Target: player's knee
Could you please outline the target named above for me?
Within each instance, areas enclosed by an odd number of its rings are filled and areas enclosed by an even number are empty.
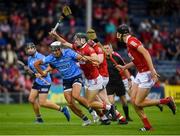
[[[35,99],[30,97],[29,96],[28,101],[33,104],[35,103]]]
[[[79,95],[75,93],[72,93],[73,98],[77,100],[79,99]]]
[[[141,107],[141,103],[137,101],[135,101],[134,105],[137,107]]]
[[[39,100],[39,105],[43,107],[46,107],[46,101],[42,100]]]
[[[134,98],[130,98],[132,99],[130,100],[132,105],[135,105],[135,99]]]

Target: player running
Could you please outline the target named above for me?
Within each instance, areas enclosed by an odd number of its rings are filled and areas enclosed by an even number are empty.
[[[44,76],[45,75],[46,75],[48,70],[50,70],[50,69],[43,71],[40,67],[40,65],[49,64],[53,69],[57,69],[60,73],[62,77],[63,81],[64,93],[65,98],[68,103],[68,105],[75,114],[83,120],[83,126],[86,126],[91,124],[91,122],[88,118],[77,105],[75,102],[75,100],[86,105],[88,105],[87,101],[84,97],[80,96],[83,78],[82,80],[82,74],[81,70],[77,64],[77,60],[81,60],[83,59],[82,56],[78,55],[77,53],[70,49],[63,49],[61,48],[61,44],[59,41],[55,41],[50,45],[51,51],[52,53],[46,57],[40,60],[37,60],[35,63],[35,67],[40,74]]]
[[[100,75],[102,76],[103,80],[103,85],[104,89],[100,91],[100,93],[98,95],[102,101],[110,105],[111,105],[112,114],[113,113],[115,114],[113,115],[112,115],[112,119],[114,120],[118,119],[119,123],[122,124],[127,124],[126,120],[118,111],[118,115],[117,117],[115,108],[114,103],[111,103],[107,95],[106,87],[109,81],[109,76],[108,67],[106,59],[106,55],[105,52],[104,47],[101,47],[101,43],[98,41],[97,36],[95,30],[91,29],[88,29],[87,33],[88,39],[89,37],[88,43],[95,51],[98,56],[99,60],[100,63],[98,67]]]
[[[88,84],[87,87],[86,96],[90,107],[96,110],[101,117],[102,115],[102,123],[105,124],[110,124],[110,123],[107,117],[99,112],[99,109],[108,110],[110,113],[111,111],[111,105],[97,101],[96,99],[97,93],[98,95],[101,89],[102,91],[103,87],[103,81],[102,77],[99,73],[99,71],[97,67],[99,65],[99,61],[98,57],[93,48],[91,48],[87,42],[87,38],[85,34],[81,33],[76,33],[76,35],[74,37],[74,44],[72,44],[68,42],[61,37],[55,32],[52,31],[51,33],[58,41],[62,42],[63,45],[67,47],[72,48],[76,51],[83,56],[83,58],[87,59],[87,61],[85,62],[80,61],[80,66],[83,71]]]
[[[26,52],[29,57],[28,58],[28,67],[35,73],[36,77],[34,80],[34,82],[32,88],[30,92],[29,98],[29,102],[32,104],[34,112],[36,116],[36,122],[38,123],[42,123],[43,121],[43,120],[40,113],[40,106],[47,108],[53,109],[58,111],[63,112],[63,113],[68,121],[70,120],[70,115],[67,107],[65,106],[63,107],[56,104],[52,102],[47,99],[50,86],[51,86],[51,78],[49,73],[45,74],[47,75],[43,77],[39,78],[40,76],[34,66],[34,62],[40,59],[44,59],[46,57],[37,51],[34,43],[28,43],[25,48]],[[41,69],[45,70],[48,66],[49,65],[40,65]],[[41,78],[42,78],[44,79],[42,80]],[[48,81],[49,84],[47,84]],[[46,80],[47,82],[45,82]]]
[[[163,99],[157,100],[146,99],[146,97],[150,91],[151,87],[158,81],[158,75],[153,65],[151,57],[149,53],[143,46],[141,42],[135,37],[131,35],[130,34],[129,29],[127,25],[123,24],[124,25],[120,25],[117,29],[117,38],[121,41],[125,43],[126,43],[127,48],[129,57],[133,60],[129,63],[123,66],[119,65],[115,66],[124,70],[136,65],[138,72],[133,83],[132,88],[131,99],[135,109],[137,113],[141,119],[144,125],[144,127],[139,129],[142,131],[147,131],[152,129],[152,127],[150,123],[147,118],[146,114],[144,112],[143,108],[149,106],[157,105],[159,104],[163,104],[167,105],[172,111],[174,115],[176,112],[176,106],[172,97],[168,97]]]

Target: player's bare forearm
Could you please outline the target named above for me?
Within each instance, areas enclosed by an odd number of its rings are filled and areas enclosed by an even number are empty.
[[[127,63],[125,66],[125,69],[128,69],[134,66],[134,63],[133,62],[129,62],[131,63]]]
[[[47,75],[43,72],[43,71],[40,66],[41,64],[42,66],[43,62],[42,60],[37,60],[34,64],[34,66],[39,73],[43,76]]]
[[[130,79],[131,76],[128,70],[126,70],[128,69],[124,70],[124,73],[127,78]]]
[[[61,42],[63,46],[65,46],[69,48],[72,48],[73,47],[71,43],[67,42],[64,38],[59,35],[54,31],[52,31],[48,34],[50,34],[50,36],[54,37],[57,41]]]

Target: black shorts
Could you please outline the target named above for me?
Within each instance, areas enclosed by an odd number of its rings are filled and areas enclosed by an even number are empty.
[[[82,75],[79,75],[72,78],[68,79],[63,79],[63,86],[64,90],[66,90],[71,89],[74,83],[78,83],[82,85],[83,84],[83,80]]]
[[[108,83],[106,87],[107,93],[107,95],[112,95],[116,94],[116,96],[120,96],[118,97],[125,95],[126,91],[125,87],[123,83],[123,82],[118,84]]]
[[[48,93],[51,85],[40,85],[35,82],[34,81],[32,88],[33,89],[38,90],[38,93]]]

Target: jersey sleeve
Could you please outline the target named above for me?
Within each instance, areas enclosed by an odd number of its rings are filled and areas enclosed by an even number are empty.
[[[128,45],[129,47],[137,49],[139,46],[142,46],[142,44],[137,38],[133,37],[128,40]]]
[[[96,53],[94,49],[93,48],[89,46],[87,52],[88,55],[90,56],[95,53]]]
[[[74,58],[72,59],[77,59],[78,54],[74,51],[71,49],[67,49],[67,50],[69,57]]]
[[[99,54],[104,54],[104,53],[101,47],[97,46],[96,53]]]
[[[47,55],[49,56],[44,57],[42,60],[44,64],[51,64],[51,63],[53,59],[52,55]]]

